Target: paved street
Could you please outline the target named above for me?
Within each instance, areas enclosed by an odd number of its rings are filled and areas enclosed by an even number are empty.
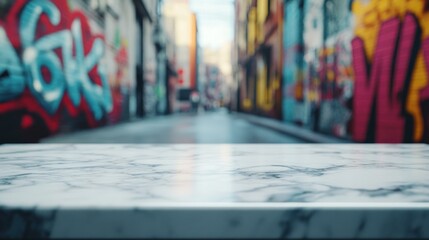
[[[46,139],[41,140],[45,143],[302,143],[302,140],[276,132],[270,129],[254,125],[234,115],[228,114],[225,110],[220,110],[216,112],[212,112],[195,114],[181,114],[163,117],[158,117],[150,119],[145,119],[132,122],[94,129],[59,135]]]

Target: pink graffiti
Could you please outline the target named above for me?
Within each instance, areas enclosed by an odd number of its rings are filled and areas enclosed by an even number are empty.
[[[371,66],[368,67],[364,46],[362,39],[356,38],[352,41],[353,61],[353,66],[355,73],[355,87],[353,109],[354,120],[353,131],[353,138],[360,142],[371,141],[389,143],[396,143],[405,141],[405,129],[406,127],[404,106],[406,101],[408,86],[415,59],[416,58],[414,48],[419,35],[419,27],[416,18],[411,14],[407,14],[401,26],[401,22],[399,18],[392,19],[383,23],[379,32],[374,57]]]

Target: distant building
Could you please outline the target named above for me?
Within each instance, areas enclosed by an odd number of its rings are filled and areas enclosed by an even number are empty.
[[[189,102],[190,92],[197,90],[197,70],[198,66],[197,55],[198,46],[197,37],[197,19],[195,13],[190,10],[189,0],[165,0],[163,11],[164,19],[164,25],[170,42],[174,45],[174,56],[173,65],[177,71],[177,79],[176,94],[177,100],[172,107],[174,111],[184,110],[190,106]]]
[[[211,68],[216,67],[219,75],[219,82],[216,86],[218,90],[220,105],[225,105],[229,104],[231,98],[233,82],[232,67],[232,42],[226,42],[218,48],[204,48],[204,59],[203,64],[205,64],[207,68]]]

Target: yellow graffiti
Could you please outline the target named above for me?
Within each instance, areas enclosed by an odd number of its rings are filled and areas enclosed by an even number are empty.
[[[304,72],[302,69],[298,69],[296,72],[295,78],[296,80],[296,85],[294,91],[294,98],[298,101],[304,101]]]
[[[265,66],[264,67],[264,68],[259,71],[258,70],[257,87],[257,104],[259,108],[265,111],[269,111],[273,109],[275,104],[275,93],[280,87],[280,80],[279,76],[275,75],[270,77],[269,83],[267,84],[268,79],[267,78],[267,70]]]
[[[268,1],[258,1],[257,4],[257,36],[258,44],[262,44],[264,41],[265,36],[264,33],[264,24],[267,17],[269,11],[268,6]]]
[[[250,63],[246,66],[247,74],[242,80],[241,91],[241,107],[245,110],[249,111],[255,108],[267,113],[274,110],[278,104],[279,99],[276,99],[276,96],[280,96],[281,78],[282,40],[282,19],[283,15],[280,7],[283,3],[279,0],[273,0],[267,1],[248,1],[247,28],[246,39],[247,37],[247,59],[251,61],[256,61],[256,69],[247,69],[254,66]],[[269,59],[262,59],[261,52],[269,46],[273,48],[267,52],[267,57],[271,60],[270,63],[265,62]],[[277,28],[275,33],[268,33],[267,29],[271,29],[273,27]],[[267,27],[267,24],[273,26]]]
[[[353,3],[353,11],[356,21],[355,35],[364,41],[366,54],[370,60],[373,58],[379,29],[383,22],[394,17],[404,18],[407,13],[411,13],[416,16],[422,29],[422,40],[429,37],[429,12],[424,12],[426,0],[371,0],[370,2],[359,0]],[[422,51],[419,51],[412,76],[407,102],[406,109],[414,118],[414,140],[418,141],[422,138],[423,132],[423,119],[419,104],[419,91],[428,84],[428,75],[423,57]]]
[[[247,98],[243,100],[242,103],[242,108],[246,110],[251,110],[253,106],[251,99]]]

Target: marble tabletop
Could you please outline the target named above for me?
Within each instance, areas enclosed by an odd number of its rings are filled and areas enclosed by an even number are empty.
[[[283,238],[287,237],[304,238],[348,237],[352,238],[379,237],[429,237],[429,146],[421,144],[372,145],[368,144],[235,144],[167,145],[125,144],[20,144],[0,146],[0,237],[95,237],[230,238]]]

